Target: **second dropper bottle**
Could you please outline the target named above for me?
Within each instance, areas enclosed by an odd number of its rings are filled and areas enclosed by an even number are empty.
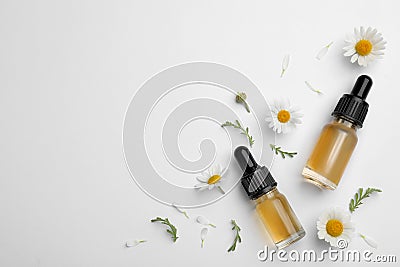
[[[277,184],[267,167],[258,165],[247,147],[243,146],[239,146],[234,150],[234,155],[239,165],[243,172],[241,183],[250,199],[254,201],[257,213],[264,225],[267,231],[279,250],[299,240],[305,236],[305,232],[285,196],[278,191]]]

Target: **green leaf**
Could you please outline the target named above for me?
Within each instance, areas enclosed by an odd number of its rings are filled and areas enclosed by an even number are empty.
[[[231,221],[232,225],[233,225],[232,230],[236,231],[235,236],[235,238],[233,243],[230,248],[229,246],[228,252],[235,251],[237,243],[237,242],[241,243],[241,237],[239,233],[241,230],[239,226],[237,225],[236,221],[232,219]]]
[[[242,126],[238,120],[235,120],[236,124],[233,123],[229,121],[227,121],[220,126],[224,127],[228,127],[227,126],[236,128],[241,130],[241,134],[245,135],[248,139],[248,141],[251,148],[254,143],[255,142],[253,138],[250,134],[249,132],[249,128],[248,127],[244,128]]]
[[[173,241],[174,242],[176,242],[179,237],[177,235],[177,228],[172,224],[170,222],[168,219],[168,218],[163,219],[159,217],[155,217],[157,218],[151,220],[151,222],[160,222],[162,224],[166,225],[170,227],[170,229],[165,230],[170,234]]]
[[[359,206],[363,204],[362,200],[363,200],[366,198],[370,197],[370,195],[376,192],[378,193],[383,191],[381,189],[373,188],[367,188],[364,192],[364,189],[363,188],[359,188],[357,192],[355,193],[354,197],[350,200],[349,205],[349,209],[352,214],[357,208],[358,210]]]
[[[283,159],[287,158],[285,157],[287,156],[291,158],[293,158],[296,154],[297,156],[297,152],[289,152],[281,150],[281,147],[279,146],[273,145],[275,144],[270,144],[270,146],[272,150],[273,151],[274,151],[276,155],[280,154]]]

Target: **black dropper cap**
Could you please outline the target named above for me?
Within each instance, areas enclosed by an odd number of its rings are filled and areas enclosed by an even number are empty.
[[[239,146],[234,150],[234,155],[239,165],[243,172],[241,180],[242,185],[250,199],[256,199],[266,193],[270,191],[277,186],[277,183],[272,176],[269,170],[265,166],[261,166],[257,164],[252,155],[247,147],[243,146]]]
[[[348,120],[353,123],[357,126],[361,128],[365,119],[366,115],[368,111],[369,104],[365,100],[373,84],[372,80],[369,76],[365,75],[358,76],[358,78],[350,94],[344,94],[339,101],[334,110],[332,114],[333,116],[342,118]]]

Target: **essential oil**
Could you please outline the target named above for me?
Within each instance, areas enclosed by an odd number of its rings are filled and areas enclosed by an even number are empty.
[[[343,175],[345,169],[356,146],[358,139],[356,131],[362,127],[367,113],[369,105],[365,100],[369,92],[372,85],[372,79],[368,76],[362,74],[357,80],[350,94],[344,94],[338,103],[332,114],[334,120],[324,127],[318,140],[303,170],[302,174],[307,181],[321,188],[333,190],[337,187]]]
[[[259,166],[255,160],[247,147],[241,146],[235,149],[234,155],[243,173],[241,180],[242,185],[250,199],[254,201],[256,206],[256,210],[267,231],[279,250],[299,240],[305,236],[305,232],[285,196],[278,191],[277,187],[277,183],[272,176],[269,170],[264,166]]]

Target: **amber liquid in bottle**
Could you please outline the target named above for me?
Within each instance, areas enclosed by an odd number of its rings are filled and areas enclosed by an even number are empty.
[[[256,210],[267,231],[278,248],[281,249],[295,242],[305,236],[305,232],[295,214],[289,204],[285,196],[279,192],[276,187],[255,200],[256,206]]]
[[[340,118],[335,118],[333,122],[324,127],[311,155],[308,160],[302,174],[310,182],[320,187],[333,190],[337,187],[346,167],[355,148],[358,140],[356,133],[356,126],[350,122]]]
[[[250,199],[254,201],[257,213],[277,248],[281,249],[299,240],[305,236],[305,232],[285,196],[276,189],[277,183],[268,169],[264,166],[258,165],[247,147],[240,146],[235,149],[235,157],[239,165],[243,172],[241,180],[242,185]]]
[[[334,190],[338,185],[341,179],[345,169],[356,146],[358,139],[356,130],[362,127],[368,111],[369,105],[365,100],[369,93],[372,83],[372,79],[366,75],[360,75],[357,79],[353,88],[350,94],[344,94],[339,100],[332,114],[335,120],[324,127],[311,155],[308,160],[303,170],[302,174],[307,181],[322,188]]]

